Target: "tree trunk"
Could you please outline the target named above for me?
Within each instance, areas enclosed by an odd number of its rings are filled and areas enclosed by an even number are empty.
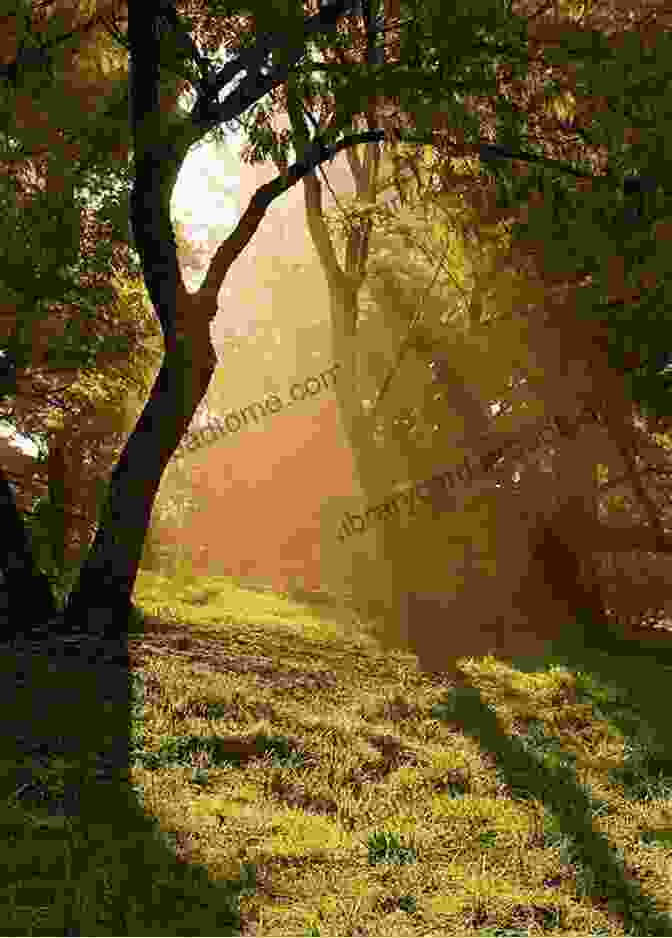
[[[0,634],[3,639],[11,639],[32,623],[45,621],[57,615],[57,609],[48,579],[37,567],[25,526],[17,508],[12,490],[4,473],[0,469],[0,528],[2,535],[0,542],[0,568],[4,581],[3,586],[6,602],[4,613],[0,609]]]
[[[150,572],[159,573],[161,570],[161,554],[160,550],[161,538],[156,519],[153,517],[150,522],[144,546],[140,564],[140,568]]]
[[[340,368],[334,389],[342,428],[352,451],[357,477],[367,506],[389,496],[390,479],[395,477],[394,468],[384,458],[374,440],[373,422],[363,408],[358,377],[362,361],[361,341],[358,332],[358,293],[363,282],[369,244],[370,224],[368,220],[349,232],[345,253],[345,269],[341,269],[323,215],[321,186],[314,172],[304,178],[304,195],[308,228],[328,284],[330,299],[332,356]],[[392,547],[395,537],[383,526],[378,526],[366,536],[376,544],[370,552],[362,548],[359,557],[351,556],[353,599],[367,609],[371,604],[396,609],[394,582],[398,580]],[[374,199],[379,158],[376,145],[366,147],[366,157],[363,165],[354,149],[346,152],[359,198]]]
[[[549,588],[554,599],[566,604],[569,618],[576,620],[585,631],[586,636],[605,622],[606,614],[599,588],[596,582],[586,577],[581,557],[568,539],[559,534],[558,525],[550,524],[540,526],[537,542],[532,552],[533,562],[538,565],[539,579]]]
[[[592,546],[590,533],[599,522],[598,503],[597,465],[604,456],[606,434],[602,428],[594,423],[581,426],[576,432],[558,444],[553,464],[554,484],[558,508],[554,521],[552,533],[546,532],[543,537],[547,581],[557,593],[562,588],[571,608],[576,609],[577,617],[588,617],[593,620],[598,631],[603,631],[607,620],[607,612],[600,584],[598,564]]]
[[[67,547],[71,541],[72,515],[68,510],[71,506],[68,496],[68,462],[66,458],[66,449],[67,443],[64,433],[54,433],[49,440],[47,461],[51,527],[49,532],[51,553],[56,571],[61,571],[65,568]]]
[[[112,475],[109,493],[95,540],[80,573],[80,577],[68,600],[66,614],[67,626],[114,635],[126,628],[131,607],[131,599],[154,503],[163,473],[206,392],[217,361],[210,337],[207,318],[193,335],[181,334],[172,340],[146,405]],[[171,313],[172,321],[189,321],[189,314],[184,307]],[[200,302],[185,292],[181,301],[186,305]],[[198,316],[202,319],[203,311],[201,302]]]

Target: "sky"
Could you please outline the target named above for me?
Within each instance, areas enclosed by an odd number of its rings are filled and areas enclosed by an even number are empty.
[[[237,194],[240,186],[239,175],[229,175],[222,172],[223,166],[214,144],[204,144],[191,150],[184,163],[173,192],[172,207],[175,217],[188,223],[188,232],[192,240],[198,244],[207,242],[207,230],[209,226],[217,224],[235,224],[237,220],[237,210],[225,193],[221,191],[222,183]],[[242,145],[241,136],[231,134],[229,146],[236,156]]]

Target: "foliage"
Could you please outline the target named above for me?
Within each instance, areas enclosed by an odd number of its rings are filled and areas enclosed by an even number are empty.
[[[88,538],[78,543],[78,555],[66,554],[66,531],[64,523],[64,501],[53,499],[50,495],[38,497],[30,512],[24,515],[24,523],[29,534],[34,557],[39,569],[49,577],[59,609],[63,609],[68,595],[78,577],[81,566],[89,549],[89,542]],[[97,493],[94,511],[88,506],[90,514],[90,522],[95,524],[101,508],[107,496],[107,486],[104,480],[98,478],[96,487]]]
[[[530,37],[540,51],[547,78],[545,93],[556,108],[552,114],[556,137],[561,130],[565,148],[583,156],[572,173],[531,165],[524,174],[511,160],[494,158],[484,168],[499,178],[499,205],[515,218],[512,233],[519,255],[553,281],[581,284],[575,295],[575,316],[603,323],[608,327],[611,365],[622,372],[629,396],[651,415],[663,417],[669,410],[668,383],[660,368],[666,363],[668,264],[666,251],[669,179],[667,99],[671,73],[669,64],[670,22],[643,3],[632,7],[629,24],[595,4],[579,25],[565,17],[553,24],[540,19],[531,24]],[[529,150],[524,137],[518,137],[512,149]]]

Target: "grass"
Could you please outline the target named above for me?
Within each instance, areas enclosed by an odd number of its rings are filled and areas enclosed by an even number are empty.
[[[3,651],[3,681],[6,722],[0,753],[5,769],[0,790],[0,837],[3,842],[2,935],[372,935],[671,935],[672,776],[657,752],[654,729],[624,687],[556,664],[525,673],[491,658],[463,661],[464,687],[419,673],[414,656],[382,651],[366,624],[345,606],[299,603],[285,596],[244,589],[229,578],[162,577],[142,571],[134,598],[146,621],[128,641],[132,693],[126,705],[104,707],[103,669],[73,663],[49,670],[49,655],[22,662]],[[100,758],[125,731],[130,784],[100,771]],[[30,759],[17,728],[22,716],[34,742]],[[35,739],[49,731],[56,743],[39,749]],[[67,792],[79,791],[77,806],[67,806]],[[83,750],[100,755],[85,765]]]

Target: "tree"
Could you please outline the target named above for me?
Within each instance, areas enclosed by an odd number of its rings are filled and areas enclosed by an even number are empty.
[[[670,266],[661,248],[668,214],[665,174],[655,155],[665,136],[665,122],[648,121],[646,136],[639,121],[659,107],[660,84],[650,88],[650,98],[642,90],[642,76],[653,62],[663,86],[670,81],[665,55],[669,34],[651,9],[638,9],[631,14],[642,17],[637,29],[613,23],[605,30],[605,11],[593,10],[586,25],[599,26],[592,32],[595,56],[578,57],[580,65],[562,75],[565,111],[554,116],[566,133],[594,152],[593,163],[603,170],[599,176],[585,170],[554,179],[530,166],[514,178],[506,161],[495,159],[493,166],[500,179],[499,202],[517,222],[512,226],[513,254],[518,267],[554,286],[553,327],[562,329],[574,357],[579,346],[593,351],[588,366],[594,396],[601,397],[601,410],[608,433],[619,454],[620,468],[611,466],[608,479],[629,479],[637,522],[628,533],[606,529],[598,522],[596,498],[583,504],[590,517],[565,524],[564,542],[572,541],[575,555],[586,560],[590,551],[629,552],[648,540],[652,551],[665,551],[665,516],[661,493],[646,492],[651,475],[639,461],[642,450],[661,450],[641,430],[642,418],[653,429],[652,416],[664,419],[670,410],[665,377],[659,366],[665,361],[666,293]],[[586,26],[567,31],[567,48],[572,54],[585,45]],[[553,41],[565,24],[537,24],[536,37]],[[627,83],[639,86],[636,107],[618,105],[634,96]],[[551,551],[544,575],[552,579]],[[617,100],[609,90],[615,80],[619,88]],[[592,483],[586,474],[584,485],[585,498]],[[641,185],[654,177],[658,185]],[[579,232],[579,237],[567,238],[568,232]],[[639,183],[628,173],[639,172]],[[637,198],[636,213],[629,200]]]
[[[616,532],[602,529],[595,514],[597,510],[597,501],[593,497],[591,511],[593,515],[590,526],[596,534],[584,541],[585,522],[575,511],[580,503],[575,500],[576,490],[571,493],[574,500],[569,500],[570,492],[565,492],[566,503],[564,509],[564,518],[560,516],[547,520],[540,530],[544,547],[539,548],[546,559],[542,579],[556,583],[556,592],[568,598],[574,596],[573,608],[579,610],[588,604],[592,611],[593,617],[599,618],[603,612],[603,606],[595,588],[594,572],[586,571],[592,564],[589,556],[597,541],[602,545],[598,550],[604,550],[612,537],[611,543],[615,546],[620,540],[621,550],[631,549],[643,537],[648,537],[653,550],[654,541],[659,544],[658,536],[664,532],[664,527],[660,524],[659,512],[641,489],[637,497],[645,508],[650,527],[648,533],[640,527],[633,527],[632,539],[629,543],[621,531],[616,538]],[[597,357],[595,365],[592,369],[594,394],[599,388],[603,396],[607,387],[614,388],[608,403],[614,408],[616,400],[626,423],[624,428],[620,430],[615,420],[610,420],[609,433],[613,440],[620,440],[620,450],[623,455],[632,446],[632,417],[627,402],[628,393],[625,401],[623,382],[616,377],[619,370],[619,362],[612,356],[605,360],[604,343],[599,350],[594,343],[600,339],[600,328],[604,324],[598,324],[596,328],[582,326],[580,317],[577,327],[576,307],[572,308],[569,302],[557,313],[555,326],[564,325],[564,334],[571,339],[573,332],[573,338],[576,343],[570,357],[583,358],[587,349],[593,349]],[[543,245],[563,245],[558,254],[563,250],[575,251],[575,243],[567,240],[566,235],[557,228],[549,235],[549,224],[539,221],[538,237],[540,241],[543,233]],[[502,208],[503,196],[508,197],[504,208],[511,210],[507,213],[515,215],[517,208],[523,208],[525,200],[521,197],[518,203],[510,192],[500,191],[499,208]],[[604,260],[611,256],[607,245],[602,242],[601,248],[596,249],[594,237],[591,243],[591,254],[596,259]],[[585,464],[587,473],[584,479],[584,493],[586,497],[591,485],[590,478],[595,469],[594,462]],[[610,197],[616,204],[610,212],[618,224],[618,189],[615,190],[612,182]],[[591,213],[593,218],[597,215],[595,203],[582,206],[581,217],[587,219]],[[515,151],[493,147],[490,156],[497,157],[506,155],[513,156]],[[565,451],[565,466],[577,468],[576,453],[570,457]],[[577,213],[575,200],[567,212],[575,225]],[[522,160],[528,158],[532,162],[539,158],[533,153],[526,155],[519,150],[518,158]],[[606,333],[622,340],[625,336],[623,330],[618,334],[610,322],[611,331]],[[590,307],[590,301],[594,301],[595,293],[583,295],[586,308]],[[549,376],[556,373],[552,360],[547,359],[547,372]],[[466,418],[473,428],[478,427],[478,420]],[[567,345],[565,354],[560,359],[566,362],[571,346]],[[589,174],[579,171],[575,173],[579,180]],[[556,388],[566,389],[568,383],[560,384],[555,380]],[[515,184],[516,178],[509,173],[509,185]],[[554,350],[556,361],[560,361],[557,346]],[[553,280],[545,286],[546,297]],[[499,218],[506,220],[506,211],[502,211]],[[557,322],[561,314],[565,319],[564,324]],[[588,578],[582,586],[581,580],[584,574]],[[627,196],[629,187],[626,183],[623,188]],[[629,470],[632,479],[636,478],[632,474],[634,462]],[[548,380],[546,390],[550,390],[552,381]],[[630,321],[628,325],[630,331],[635,332]],[[584,354],[575,354],[578,347]],[[605,335],[603,331],[600,340],[605,341]],[[525,484],[523,479],[520,485],[521,490]],[[546,209],[550,211],[550,207],[546,201]],[[433,456],[436,448],[430,448]],[[529,173],[526,184],[530,185]],[[556,280],[555,285],[557,295],[558,284]],[[585,571],[580,575],[576,572],[581,570]],[[438,657],[434,648],[434,659]],[[639,404],[643,403],[640,393]],[[406,393],[408,387],[402,385]],[[603,399],[601,408],[605,409]],[[577,584],[576,590],[571,586]],[[560,459],[555,461],[562,464]],[[575,478],[574,485],[578,484]],[[557,391],[555,395],[557,401]]]
[[[11,83],[3,89],[2,110],[6,134],[3,154],[6,206],[25,235],[5,247],[3,278],[8,343],[11,348],[12,376],[19,375],[20,393],[4,416],[19,420],[26,435],[55,417],[35,412],[35,396],[48,392],[51,407],[63,381],[71,383],[78,367],[88,368],[94,362],[122,363],[133,346],[158,333],[158,324],[137,301],[143,290],[121,288],[132,301],[126,310],[141,311],[139,328],[130,322],[120,330],[118,317],[107,318],[112,330],[107,332],[100,318],[102,301],[119,308],[119,275],[137,279],[138,268],[120,248],[119,237],[128,242],[128,158],[130,137],[127,83],[118,77],[127,72],[126,51],[121,55],[103,25],[108,16],[116,17],[120,3],[98,3],[96,13],[90,20],[75,7],[44,9],[44,5],[18,4],[15,16],[6,17],[9,28],[3,32],[2,46],[4,61],[18,49],[17,59],[5,68]],[[65,420],[70,426],[72,453],[72,428],[105,397],[109,414],[111,385],[97,386],[88,374],[86,383],[68,387],[69,405]],[[96,191],[96,210],[82,230],[83,248],[75,266],[71,266],[80,246],[81,212],[92,191]],[[112,394],[122,406],[137,377],[131,373]],[[47,329],[36,335],[32,325],[35,319],[51,318]],[[80,40],[54,63],[60,44],[74,40]],[[91,450],[91,421],[87,416],[88,453],[81,464],[89,461]],[[109,451],[111,426],[99,427]],[[56,417],[52,439],[52,458],[60,416]],[[81,107],[70,108],[73,94],[80,95]],[[32,413],[24,407],[26,394],[31,401]],[[59,129],[44,121],[48,112]],[[25,295],[17,317],[17,297]],[[77,479],[71,478],[71,489],[77,489]],[[49,74],[36,74],[44,65]],[[71,236],[70,257],[66,235]],[[176,86],[175,101],[183,86]]]
[[[19,395],[5,415],[45,450],[38,480],[36,515],[28,518],[33,535],[48,518],[54,531],[40,547],[48,548],[52,541],[75,563],[97,525],[101,486],[117,458],[124,438],[132,426],[157,369],[155,341],[159,325],[146,307],[146,292],[134,273],[138,268],[128,251],[120,250],[119,239],[128,242],[128,158],[130,135],[126,82],[118,78],[126,75],[126,50],[114,45],[108,32],[99,28],[106,17],[116,18],[120,4],[99,4],[96,17],[84,25],[85,40],[78,47],[76,63],[66,56],[54,85],[39,88],[47,110],[56,116],[64,99],[63,86],[85,98],[80,108],[59,116],[68,135],[49,135],[48,144],[40,136],[44,111],[36,116],[34,98],[14,93],[7,102],[7,119],[13,106],[20,115],[20,125],[12,127],[13,136],[7,139],[8,199],[27,237],[17,240],[20,257],[7,258],[7,267],[17,271],[23,284],[22,270],[43,256],[44,239],[32,236],[56,218],[68,226],[67,216],[56,214],[64,200],[72,215],[82,218],[83,192],[90,207],[90,193],[95,190],[96,213],[88,209],[82,249],[68,299],[79,303],[79,309],[58,299],[63,283],[44,276],[43,283],[50,296],[41,298],[42,342],[33,334],[29,322],[16,318],[16,302],[9,302],[6,311],[8,333],[19,322],[29,339]],[[28,37],[38,50],[55,45],[49,38],[76,24],[74,9],[63,20],[58,11],[46,21],[33,10],[33,21],[28,14]],[[115,312],[102,321],[101,301],[119,309],[121,297],[130,321],[121,324]],[[123,374],[130,349],[134,349],[136,373]],[[70,162],[68,192],[64,192],[64,175],[60,163],[66,159]],[[68,503],[62,507],[51,504],[57,491]],[[47,313],[54,321],[49,327],[47,346],[44,320]],[[166,99],[174,104],[183,82]],[[80,232],[81,222],[69,226],[75,236]],[[36,399],[48,393],[46,401],[36,409]],[[12,482],[22,489],[26,480],[14,477]],[[50,548],[42,558],[53,566]],[[153,347],[149,356],[143,351],[146,340]],[[114,286],[110,281],[110,269],[116,270]],[[11,49],[12,31],[4,39]],[[88,123],[83,125],[80,117],[88,112]],[[121,288],[122,270],[129,278]],[[89,99],[95,100],[95,109],[87,106]],[[30,223],[24,223],[29,206]]]
[[[629,553],[648,543],[650,550],[668,551],[666,514],[660,495],[647,490],[653,475],[651,465],[640,461],[645,450],[655,459],[661,475],[670,469],[660,445],[642,430],[642,406],[633,406],[613,358],[607,353],[609,331],[576,315],[578,282],[563,284],[561,278],[551,278],[536,265],[537,297],[530,293],[526,317],[534,326],[529,349],[537,356],[534,383],[525,378],[525,406],[546,398],[546,413],[561,413],[571,395],[591,393],[594,409],[604,424],[589,441],[586,429],[579,439],[561,440],[543,448],[544,471],[553,466],[552,485],[536,489],[544,493],[536,510],[548,508],[531,545],[540,565],[536,567],[536,580],[552,584],[554,593],[568,601],[573,612],[589,611],[595,621],[607,619],[605,605],[608,600],[620,620],[629,594],[627,580],[617,596],[605,597],[604,554]],[[609,513],[605,524],[606,492],[625,483],[632,487],[632,504],[639,516],[632,517],[629,531],[613,525],[614,515]],[[528,285],[534,285],[535,274],[519,243],[514,242],[518,271],[510,256],[499,278],[502,285],[523,271]],[[520,513],[528,490],[540,466],[518,466],[517,496]],[[657,596],[648,585],[648,605],[641,603],[641,592],[634,608],[651,614],[663,598],[669,602],[669,590],[659,578]],[[471,380],[487,369],[490,378],[494,359],[479,354]],[[512,518],[507,519],[501,557],[512,554]],[[523,201],[498,207],[500,220],[527,207]],[[460,618],[484,619],[482,607],[471,603]],[[582,366],[589,381],[578,387],[566,369],[569,362],[578,378]],[[500,312],[508,307],[501,290],[490,295]],[[449,363],[464,375],[465,358],[463,353]],[[440,660],[436,642],[426,649],[428,659]],[[553,320],[542,325],[541,314],[548,313],[552,299]],[[445,433],[436,410],[431,425],[437,424],[436,434]],[[466,424],[476,431],[480,421],[465,415]],[[515,401],[512,397],[504,414],[510,421]],[[516,292],[518,306],[524,303],[525,295],[519,287]],[[499,328],[495,322],[492,338],[499,346]],[[504,484],[511,484],[511,470],[507,467]],[[507,565],[497,564],[497,571],[506,575]],[[439,447],[427,447],[433,458]],[[402,383],[405,400],[408,396],[408,386]],[[578,213],[574,202],[571,209],[574,219]],[[460,614],[453,601],[450,612]],[[555,248],[560,237],[550,239]],[[390,266],[401,266],[394,257]],[[594,212],[594,206],[588,206],[585,213]]]
[[[3,139],[3,211],[14,219],[16,237],[4,245],[2,255],[3,335],[13,367],[3,403],[3,415],[44,450],[35,481],[13,477],[20,491],[29,485],[38,501],[28,519],[43,569],[46,565],[54,576],[75,563],[95,527],[101,485],[118,455],[122,435],[130,430],[155,366],[157,326],[143,296],[142,281],[134,273],[127,249],[127,224],[121,213],[127,171],[112,171],[108,127],[100,139],[102,119],[90,118],[88,133],[74,142],[75,126],[84,110],[62,115],[62,125],[72,134],[50,139],[51,153],[36,129],[35,100],[14,94],[19,121]],[[70,93],[90,94],[94,84],[101,100],[111,93],[118,97],[118,74],[110,71],[111,51],[98,30],[88,33],[89,46],[79,49],[79,71],[73,72],[68,60],[64,66]],[[18,585],[17,602],[25,615],[27,592]],[[88,193],[95,178],[98,190],[93,209]],[[2,105],[9,120],[10,101],[6,98]],[[58,86],[54,95],[59,107],[63,97]],[[122,135],[129,139],[127,120],[122,125]],[[41,321],[39,333],[32,323]]]
[[[497,164],[507,161],[519,159],[533,165],[537,163],[543,166],[548,165],[550,173],[552,173],[554,166],[560,174],[561,180],[563,173],[569,173],[579,180],[583,179],[587,179],[593,174],[582,168],[576,169],[574,165],[565,162],[564,165],[556,160],[555,162],[543,156],[528,147],[526,153],[524,146],[517,150],[514,146],[510,147],[495,145],[480,146],[479,153],[482,165],[492,167],[493,161]],[[541,551],[547,555],[548,565],[548,570],[553,569],[554,563],[550,561],[550,557],[555,557],[555,566],[559,569],[564,565],[569,572],[564,578],[564,593],[569,596],[572,592],[571,587],[572,579],[577,580],[575,572],[579,567],[575,567],[568,568],[564,561],[561,562],[560,552],[567,551],[567,545],[561,547],[561,542],[556,540],[545,540],[546,547]],[[553,147],[558,153],[558,148],[561,144],[567,150],[568,141],[563,139],[562,135],[559,131],[566,131],[566,127],[562,126],[563,115],[556,115],[557,118],[555,127],[552,126],[552,122],[546,117],[545,134],[540,133],[536,136],[537,141],[541,141],[553,151]],[[541,223],[539,227],[540,236],[542,231],[546,243],[550,242],[555,244],[559,241],[562,241],[563,246],[572,248],[572,242],[568,242],[559,232],[549,239],[548,226],[544,227]],[[616,185],[614,185],[614,177],[616,174],[612,171],[611,175],[607,174],[606,181],[611,184],[610,198],[615,201],[615,207],[616,213],[618,213],[619,202],[618,179],[616,177]],[[631,190],[640,191],[641,186],[633,186],[633,182],[632,177],[626,176],[623,182],[622,192],[628,199]],[[498,196],[508,196],[507,206],[511,208],[511,192],[492,190],[492,186],[488,197],[491,203],[493,195],[497,197],[497,202],[501,203],[502,199]],[[582,592],[579,590],[574,590],[576,602],[585,604],[588,600],[590,590]],[[528,118],[534,118],[536,122],[536,127],[539,128],[542,124],[540,117],[540,113],[542,117],[544,112],[535,113],[528,109]],[[565,100],[565,93],[557,94],[557,88],[555,100],[552,99],[552,105],[558,105],[558,111]],[[605,146],[599,147],[592,143],[593,151],[592,155],[593,159],[597,155],[604,157]],[[601,360],[603,371],[603,376],[609,373],[611,382],[613,385],[614,372],[605,371],[606,365],[602,356]],[[600,256],[604,258],[611,256],[609,250],[603,245]],[[479,198],[486,194],[481,186],[473,191],[474,195],[478,195]],[[592,608],[594,613],[598,613],[602,611],[602,606],[598,603],[593,603]],[[615,368],[618,372],[618,363],[614,361],[613,356],[610,356],[609,363],[610,368]],[[371,432],[363,434],[364,445],[366,445],[366,440],[372,441],[373,434]],[[574,533],[574,546],[580,538],[576,536],[583,528],[577,527]],[[479,420],[464,418],[474,427],[479,426]],[[518,168],[520,164],[514,162],[510,168],[522,175]],[[654,372],[658,372],[661,366],[654,360],[653,365]],[[408,386],[402,383],[401,387],[404,395],[406,396],[408,390]],[[583,332],[584,338],[589,337],[592,346],[595,337],[590,338],[590,333]],[[641,393],[633,395],[637,398],[640,405],[643,403]],[[350,317],[349,321],[353,323],[357,321],[356,313]],[[384,452],[386,457],[389,457],[389,445],[387,449],[383,448],[380,452]],[[426,448],[431,452],[433,457],[437,447],[428,447]],[[626,216],[624,220],[631,221],[632,212],[628,209],[628,215],[631,217]],[[397,268],[401,267],[403,263],[397,258],[395,259]],[[404,566],[408,569],[407,559],[403,557],[402,570]],[[614,69],[619,67],[618,57],[615,56]],[[572,527],[567,524],[565,518],[565,538],[567,534],[567,529]],[[585,211],[587,213],[594,210],[594,208],[586,206]],[[618,389],[618,394],[622,396],[623,392],[622,385]],[[358,353],[362,355],[363,351],[361,343],[358,349]],[[628,330],[632,334],[632,323],[628,323]],[[516,179],[511,180],[511,174],[509,171],[509,186]],[[500,219],[505,219],[506,212],[501,212]],[[385,549],[384,553],[386,560],[389,555],[389,551]],[[530,186],[529,172],[527,175],[527,185]],[[625,338],[625,333],[621,329],[620,337]],[[520,139],[518,138],[515,143],[520,147]],[[366,212],[368,207],[365,206],[361,216]],[[386,326],[389,331],[390,323],[386,321]],[[613,328],[613,323],[609,323],[612,328],[612,335],[615,331]],[[572,319],[567,322],[571,329]],[[445,365],[443,369],[444,379],[446,374]],[[560,519],[555,519],[559,527],[560,525]],[[518,115],[522,110],[518,104]],[[652,513],[649,509],[648,516],[653,517]],[[633,35],[636,35],[635,28],[633,24]],[[362,398],[372,396],[361,394]],[[616,428],[612,425],[611,429],[613,433]],[[565,314],[569,313],[569,309],[565,308]],[[478,290],[473,298],[476,299],[478,295]],[[585,39],[582,48],[586,48]],[[554,64],[558,65],[557,56]],[[556,549],[550,546],[555,543]],[[635,541],[637,535],[632,534]],[[580,566],[584,563],[578,560]],[[453,394],[456,389],[453,385]],[[312,204],[317,204],[314,199]],[[598,255],[597,250],[593,254]],[[399,296],[399,290],[397,290],[397,296]],[[667,356],[663,356],[663,362]],[[608,386],[603,384],[601,388]],[[576,51],[575,55],[581,54]],[[393,374],[391,370],[389,377]],[[552,578],[547,575],[548,580]],[[541,35],[541,28],[538,33]],[[515,116],[515,109],[512,116]],[[657,384],[660,386],[660,379]],[[510,81],[512,76],[508,76]],[[521,198],[521,202],[526,201]],[[502,114],[505,118],[506,113]],[[393,284],[390,288],[393,290]],[[596,369],[596,375],[599,369]],[[370,369],[366,369],[369,371],[370,378]],[[385,389],[386,385],[384,385],[383,390]],[[571,36],[571,28],[569,32]],[[367,348],[371,348],[370,344]],[[545,526],[543,530],[547,530]]]
[[[566,408],[578,410],[577,390],[584,395],[592,390],[595,411],[608,414],[622,403],[626,429],[639,455],[646,448],[652,455],[656,452],[661,474],[666,463],[664,455],[651,438],[637,430],[638,409],[624,400],[623,384],[605,356],[604,335],[576,318],[573,293],[559,292],[558,285],[534,279],[528,268],[521,281],[521,273],[506,255],[506,241],[500,237],[499,257],[496,267],[482,271],[486,275],[471,293],[469,328],[464,337],[491,336],[487,345],[472,346],[473,352],[461,342],[458,355],[449,352],[450,347],[438,332],[427,347],[435,363],[440,362],[439,387],[449,374],[453,380],[458,372],[462,382],[466,375],[471,399],[480,403],[477,411],[470,407],[462,411],[463,425],[471,430],[475,443],[480,431],[489,448],[496,449],[495,429],[498,423],[511,430],[513,418],[518,421],[525,417],[521,404],[527,409],[527,417],[563,413]],[[545,495],[536,511],[558,499],[566,499],[565,515],[545,520],[539,531],[544,546],[539,549],[545,555],[548,569],[541,579],[556,584],[556,592],[568,598],[574,594],[576,602],[586,604],[591,589],[594,597],[591,601],[594,616],[603,615],[603,606],[597,589],[595,564],[584,585],[577,571],[591,567],[591,553],[608,551],[607,545],[613,536],[614,550],[629,551],[648,534],[638,523],[632,527],[632,540],[628,542],[624,530],[616,532],[597,521],[607,507],[596,480],[597,470],[611,466],[609,477],[614,478],[614,462],[623,459],[623,432],[608,421],[602,431],[602,457],[585,435],[577,442],[557,438],[541,448],[539,443],[531,449],[540,451],[534,466],[526,466],[530,459],[505,459],[498,473],[504,497],[517,499],[521,513],[527,490],[533,483],[532,471],[542,458],[545,470],[554,467],[553,488],[544,487]],[[425,446],[423,453],[428,454],[433,466],[443,444],[455,438],[447,420],[446,405],[460,412],[455,384],[450,396],[432,394],[430,405],[417,409],[412,429],[422,440],[430,430],[436,441]],[[577,506],[576,497],[580,492],[592,517],[591,526],[598,533],[599,547],[586,536],[585,521],[572,512]],[[394,369],[394,387],[400,387],[401,399],[411,411],[414,387],[404,380],[408,371]],[[519,376],[504,400],[498,394],[495,402],[493,380],[498,381],[517,370]],[[640,490],[636,500],[643,498],[647,518],[653,517],[652,526],[659,523],[660,500],[656,499],[657,509],[653,509],[649,496]],[[502,330],[508,318],[517,331],[524,325],[525,342],[511,345],[515,332],[507,339]],[[638,486],[632,472],[636,464],[626,461],[621,469],[616,468],[615,476],[623,483],[628,476]],[[509,517],[502,547],[504,562],[511,553],[512,519]],[[577,385],[570,371],[580,378],[581,367],[593,378],[589,384]],[[422,473],[410,474],[413,480],[429,479],[433,472],[426,460]],[[507,356],[514,351],[520,363],[528,362],[525,370],[513,369]],[[498,417],[486,419],[485,404],[489,401],[498,405]],[[541,317],[549,311],[549,298],[553,300],[555,316],[550,328]],[[387,263],[390,269],[403,269],[403,259],[391,254]],[[471,603],[469,610],[476,620],[485,618],[478,604]],[[438,461],[445,466],[460,462],[454,456]],[[470,459],[478,461],[479,451],[471,446],[468,451]],[[576,473],[581,464],[586,472],[580,484]],[[499,562],[496,567],[506,577],[507,564]],[[499,371],[499,360],[509,363],[503,375]],[[406,542],[413,544],[411,532],[404,531]],[[516,312],[516,307],[528,310],[523,318]],[[416,342],[411,350],[423,352],[422,345]],[[515,486],[511,485],[513,468],[518,476]],[[411,565],[407,556],[404,569],[408,575]],[[452,202],[456,196],[452,187],[447,196]],[[428,533],[423,530],[424,544],[428,543]],[[621,613],[624,607],[616,603],[614,608]],[[464,223],[469,217],[464,210],[461,218]],[[562,578],[558,572],[565,567],[565,574]],[[411,548],[411,557],[420,553]],[[620,602],[626,598],[621,590]],[[443,579],[449,583],[445,570]],[[423,424],[418,425],[418,413]],[[574,518],[574,528],[568,518]],[[574,367],[568,372],[568,363]],[[481,324],[487,327],[484,333]]]
[[[175,53],[175,49],[172,49],[172,50],[171,54]],[[16,69],[13,77],[16,78]],[[204,63],[199,63],[199,68],[202,64]],[[165,39],[165,35],[163,35],[163,39]],[[175,63],[171,63],[172,66]],[[163,90],[165,90],[164,88]],[[165,34],[165,31],[164,32]],[[164,96],[165,98],[165,95]]]

